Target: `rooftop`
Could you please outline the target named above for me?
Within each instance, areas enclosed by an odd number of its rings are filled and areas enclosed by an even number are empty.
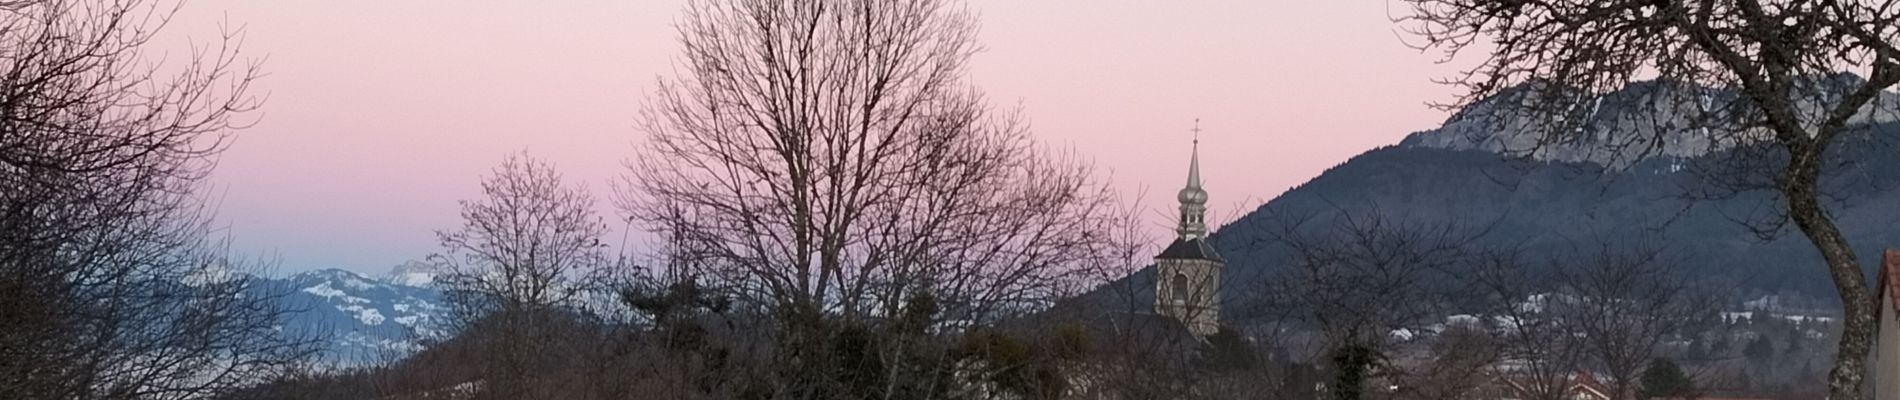
[[[1155,258],[1160,259],[1198,259],[1225,262],[1204,238],[1182,239],[1177,238]]]

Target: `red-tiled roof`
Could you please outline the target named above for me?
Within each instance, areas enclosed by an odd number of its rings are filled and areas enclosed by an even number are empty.
[[[1579,371],[1572,380],[1572,385],[1567,392],[1574,394],[1587,395],[1594,399],[1609,399],[1608,393],[1609,391],[1593,374],[1587,371]]]
[[[1806,399],[1807,397],[1784,395],[1775,395],[1744,392],[1729,392],[1717,391],[1715,392],[1703,392],[1692,399],[1695,400],[1779,400]],[[1657,397],[1652,400],[1690,400],[1684,398],[1676,397]]]
[[[1886,249],[1883,254],[1881,268],[1878,275],[1877,290],[1890,302],[1895,310],[1900,310],[1900,249]]]
[[[1608,391],[1600,381],[1591,372],[1579,370],[1569,376],[1569,381],[1563,389],[1566,398],[1572,398],[1571,396],[1581,395],[1585,398],[1596,400],[1609,399]],[[1515,379],[1508,376],[1500,376],[1496,378],[1496,382],[1501,382],[1509,386],[1509,389],[1519,394],[1527,393],[1529,389]]]

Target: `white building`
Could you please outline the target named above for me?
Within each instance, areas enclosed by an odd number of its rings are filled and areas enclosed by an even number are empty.
[[[1878,339],[1872,376],[1875,386],[1875,399],[1900,399],[1900,250],[1889,249],[1884,252],[1880,269],[1875,284],[1879,323]]]

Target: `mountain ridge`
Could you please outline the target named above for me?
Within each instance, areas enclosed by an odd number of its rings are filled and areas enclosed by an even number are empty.
[[[257,296],[272,296],[290,312],[283,316],[281,327],[288,336],[319,339],[317,363],[335,366],[355,366],[400,358],[421,349],[425,343],[446,338],[447,313],[439,291],[422,278],[428,273],[398,267],[388,275],[376,277],[337,268],[311,270],[277,278],[256,276],[252,289]]]
[[[1555,119],[1575,118],[1582,122],[1565,126],[1579,130],[1560,141],[1544,137],[1540,123],[1514,114],[1518,107],[1499,104],[1506,102],[1533,102],[1519,96],[1533,91],[1522,84],[1458,110],[1438,127],[1409,134],[1398,145],[1404,146],[1484,150],[1545,161],[1588,162],[1618,168],[1656,157],[1693,158],[1771,136],[1758,128],[1712,135],[1705,126],[1719,125],[1729,111],[1715,104],[1742,104],[1735,90],[1694,86],[1673,82],[1652,80],[1635,82],[1617,90],[1599,94],[1579,94],[1581,108]],[[1876,125],[1900,121],[1900,93],[1884,90],[1847,121],[1851,125]],[[1848,72],[1829,76],[1806,79],[1801,86],[1824,93],[1844,92],[1866,80]],[[1809,125],[1823,113],[1826,101],[1838,100],[1824,94],[1819,101],[1807,96],[1795,99]]]
[[[1672,149],[1619,159],[1584,153],[1515,154],[1493,145],[1521,132],[1475,132],[1467,111],[1448,119],[1444,126],[1411,134],[1397,144],[1377,147],[1343,161],[1215,230],[1209,241],[1229,260],[1223,284],[1224,303],[1243,301],[1291,257],[1287,248],[1275,248],[1265,240],[1277,216],[1337,213],[1381,213],[1401,219],[1495,224],[1479,246],[1521,245],[1532,258],[1560,257],[1580,242],[1641,234],[1662,238],[1679,272],[1734,284],[1743,299],[1774,295],[1804,308],[1838,308],[1831,282],[1820,267],[1820,256],[1791,225],[1764,241],[1735,220],[1763,216],[1782,207],[1772,192],[1741,192],[1725,198],[1692,199],[1689,192],[1712,186],[1699,173],[1738,148]],[[1826,204],[1869,272],[1882,247],[1900,244],[1900,184],[1900,121],[1882,114],[1900,105],[1900,98],[1888,91],[1883,98],[1892,100],[1862,120],[1854,134],[1841,137],[1828,156],[1839,165],[1822,178],[1823,187],[1844,197]],[[1133,276],[1136,289],[1152,285],[1151,267]]]

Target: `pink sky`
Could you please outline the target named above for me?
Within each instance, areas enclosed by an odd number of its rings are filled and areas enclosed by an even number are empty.
[[[457,225],[457,200],[476,196],[478,178],[510,152],[523,149],[556,162],[572,180],[584,182],[606,201],[607,184],[641,137],[632,120],[656,76],[672,75],[676,49],[671,25],[681,5],[677,0],[566,0],[546,1],[192,0],[168,33],[178,37],[209,38],[222,18],[247,27],[249,55],[267,57],[268,77],[258,85],[269,96],[260,122],[224,154],[211,191],[238,252],[277,258],[286,272],[331,267],[374,273],[436,251],[432,231]],[[969,5],[981,15],[986,51],[975,58],[972,78],[999,107],[1022,106],[1040,138],[1090,155],[1123,191],[1148,187],[1147,206],[1164,209],[1184,179],[1192,120],[1202,119],[1203,171],[1216,211],[1251,207],[1367,149],[1398,142],[1407,133],[1436,126],[1446,115],[1424,104],[1450,99],[1454,89],[1430,82],[1455,70],[1403,45],[1383,1],[1286,0],[1234,2],[1056,1],[980,0]]]

